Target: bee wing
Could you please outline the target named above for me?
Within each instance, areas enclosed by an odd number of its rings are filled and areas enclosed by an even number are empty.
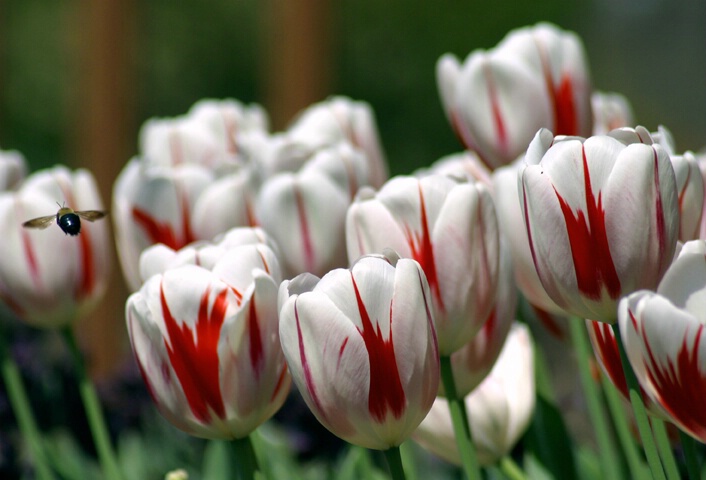
[[[24,228],[33,228],[44,229],[51,225],[54,221],[56,219],[56,215],[46,216],[40,217],[33,219],[27,221],[22,224]]]
[[[106,216],[109,213],[105,211],[91,210],[85,211],[76,211],[75,213],[84,219],[92,222],[96,220],[100,219]]]

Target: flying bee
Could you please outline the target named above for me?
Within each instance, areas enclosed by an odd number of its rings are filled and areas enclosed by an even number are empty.
[[[54,215],[40,217],[29,220],[23,223],[23,227],[28,228],[32,228],[45,229],[55,221],[64,233],[68,235],[75,236],[79,234],[81,230],[81,218],[92,222],[106,216],[108,212],[104,211],[95,210],[75,211],[71,208],[60,205],[58,212]]]

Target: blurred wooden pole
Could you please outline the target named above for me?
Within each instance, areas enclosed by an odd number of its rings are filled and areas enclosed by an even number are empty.
[[[76,110],[72,119],[75,166],[88,168],[95,176],[106,208],[110,209],[113,182],[134,151],[136,142],[134,105],[134,64],[133,60],[135,7],[133,0],[82,0],[76,4],[72,33],[79,56],[77,64],[75,91]],[[108,292],[97,309],[79,322],[76,328],[81,343],[88,355],[91,374],[95,377],[103,376],[115,369],[128,351],[124,309],[127,292],[113,247],[112,252],[113,267]],[[109,218],[108,222],[112,232],[112,223]]]
[[[331,73],[332,32],[335,31],[332,24],[332,2],[328,0],[265,0],[262,21],[264,37],[262,55],[261,72],[264,89],[264,104],[270,115],[273,128],[277,130],[284,128],[296,113],[311,103],[325,99],[330,93]]]

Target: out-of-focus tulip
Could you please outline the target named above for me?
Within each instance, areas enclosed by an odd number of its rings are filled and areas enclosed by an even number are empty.
[[[550,298],[568,313],[581,317],[613,323],[617,317],[617,303],[622,296],[643,288],[655,288],[671,261],[676,247],[679,224],[678,196],[675,175],[668,154],[661,146],[638,143],[626,145],[611,136],[596,136],[585,139],[574,137],[554,137],[548,130],[541,130],[529,146],[525,159],[526,166],[518,174],[518,186],[531,254],[541,282]]]
[[[156,246],[145,251],[144,269],[156,273],[145,282],[140,290],[129,297],[126,308],[126,319],[133,351],[144,380],[160,412],[177,427],[194,436],[225,439],[244,438],[280,408],[289,390],[290,381],[280,344],[277,297],[281,276],[277,256],[265,244],[257,243],[225,248],[219,245],[192,249],[171,265],[164,260],[163,246]]]
[[[245,106],[234,100],[205,100],[195,104],[186,115],[174,118],[154,119],[145,122],[140,133],[140,153],[127,164],[115,182],[113,193],[113,218],[122,270],[131,290],[137,290],[140,285],[138,266],[140,253],[151,244],[162,243],[173,249],[178,249],[196,240],[210,240],[216,235],[234,227],[256,225],[254,201],[261,181],[259,166],[240,151],[241,135],[266,135],[267,117],[259,106]]]
[[[64,327],[93,308],[105,292],[109,275],[111,242],[105,221],[94,223],[83,221],[79,236],[66,236],[57,225],[41,230],[23,228],[22,223],[35,217],[55,215],[58,209],[57,202],[75,210],[101,210],[103,205],[93,176],[86,170],[71,171],[62,166],[37,172],[29,176],[17,191],[0,193],[0,220],[4,230],[0,238],[0,298],[23,319],[34,326],[45,327]]]
[[[366,158],[369,182],[374,188],[380,188],[388,177],[388,169],[378,133],[373,111],[369,104],[359,101],[355,101],[345,97],[337,96],[311,106],[301,112],[293,124],[288,130],[288,134],[294,139],[319,149],[323,147],[337,144],[344,140],[363,152]]]
[[[706,410],[703,405],[706,394],[706,263],[706,242],[699,240],[686,243],[655,291],[638,291],[621,300],[619,308],[619,326],[629,360],[640,384],[650,398],[668,414],[670,420],[691,436],[706,443]]]
[[[471,393],[465,397],[472,439],[481,465],[491,465],[510,451],[529,425],[535,407],[534,356],[531,336],[526,326],[515,324],[509,334],[495,366],[482,383]],[[446,399],[438,397],[429,413],[413,436],[414,440],[436,455],[452,463],[462,464],[455,438],[448,405]]]
[[[594,123],[593,126],[593,135],[603,135],[617,128],[633,126],[633,115],[631,106],[627,98],[620,94],[616,93],[594,92],[591,96],[591,103]]]
[[[441,158],[435,162],[428,168],[421,169],[415,172],[414,175],[420,177],[437,174],[444,175],[460,179],[465,179],[469,181],[477,181],[482,183],[492,189],[491,172],[480,159],[476,153],[469,151],[465,151],[459,153],[448,155]]]
[[[367,185],[365,159],[344,143],[317,151],[297,173],[286,172],[275,175],[267,180],[262,187],[258,196],[256,213],[262,227],[273,237],[280,247],[287,273],[290,278],[305,271],[320,276],[332,269],[346,266],[345,219],[348,207],[359,185]]]
[[[0,192],[13,189],[17,187],[25,176],[27,172],[27,167],[26,162],[22,154],[16,151],[4,151],[0,150]]]
[[[388,253],[388,257],[366,256],[354,263],[350,270],[338,269],[330,272],[321,279],[306,273],[283,283],[280,288],[280,337],[293,379],[309,407],[321,423],[336,435],[351,443],[368,448],[384,450],[400,444],[409,437],[426,415],[434,400],[439,385],[439,362],[430,303],[430,291],[423,272],[418,263],[409,259],[397,259]]]
[[[348,212],[346,220],[346,238],[349,262],[362,255],[381,252],[386,248],[392,248],[404,258],[412,258],[418,261],[424,270],[431,289],[435,323],[441,355],[449,355],[463,346],[480,330],[493,308],[498,283],[499,246],[497,220],[491,195],[485,185],[462,181],[443,175],[432,175],[421,179],[401,176],[391,179],[377,194],[369,189],[361,190]]]
[[[245,106],[235,100],[203,100],[195,104],[186,115],[172,118],[149,119],[141,128],[139,141],[141,154],[151,164],[175,167],[188,164],[198,165],[224,173],[237,164],[238,144],[238,136],[244,132],[255,131],[266,131],[268,123],[266,114],[259,105]]]
[[[449,120],[458,137],[467,148],[476,152],[491,169],[510,163],[523,153],[536,131],[541,128],[548,128],[560,134],[589,136],[592,128],[590,97],[591,89],[587,63],[581,42],[576,35],[545,22],[534,26],[511,31],[496,48],[488,51],[474,51],[462,63],[450,53],[442,56],[437,63],[437,81],[443,106]]]
[[[502,241],[501,247],[498,286],[495,304],[488,318],[479,332],[465,345],[451,355],[452,372],[458,397],[464,397],[479,385],[492,369],[502,349],[514,320],[517,304],[517,290],[514,282],[511,256],[507,242]],[[439,395],[444,395],[443,385],[440,385]]]

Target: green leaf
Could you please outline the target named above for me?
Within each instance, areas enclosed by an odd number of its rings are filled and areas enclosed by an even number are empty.
[[[525,437],[526,443],[530,451],[533,452],[535,461],[551,476],[547,477],[561,480],[578,478],[572,441],[558,409],[541,395],[538,395],[533,420]]]

